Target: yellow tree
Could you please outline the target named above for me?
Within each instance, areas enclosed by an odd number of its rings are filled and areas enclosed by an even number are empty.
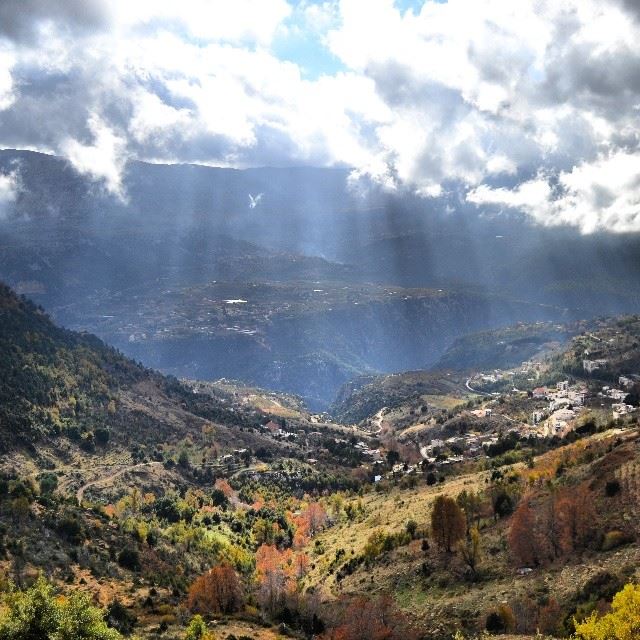
[[[478,527],[472,527],[466,540],[459,543],[459,549],[462,559],[469,568],[473,576],[476,577],[477,569],[480,559],[480,537]]]
[[[615,595],[613,599],[611,612],[599,618],[595,611],[583,623],[576,623],[576,631],[578,638],[585,640],[637,640],[640,636],[640,585],[627,584],[622,590]]]

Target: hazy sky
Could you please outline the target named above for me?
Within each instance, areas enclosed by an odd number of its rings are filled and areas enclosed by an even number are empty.
[[[80,171],[94,178],[116,195],[122,195],[122,171],[128,159],[235,166],[290,165],[346,165],[392,189],[402,184],[429,198],[457,185],[469,202],[519,209],[545,224],[569,223],[584,229],[640,230],[640,0],[452,0],[448,2],[401,0],[284,1],[280,0],[0,0],[0,146],[36,149],[64,156]],[[0,176],[0,201],[10,197],[17,175]]]

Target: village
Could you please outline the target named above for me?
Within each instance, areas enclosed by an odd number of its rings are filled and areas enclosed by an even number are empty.
[[[385,406],[376,413],[376,428],[367,430],[367,425],[346,425],[337,423],[327,414],[309,414],[289,410],[296,400],[275,393],[256,395],[256,390],[223,380],[214,383],[190,382],[195,391],[215,393],[221,401],[244,402],[255,406],[258,396],[265,412],[257,410],[258,430],[276,442],[289,444],[299,460],[312,467],[331,459],[339,459],[362,471],[374,482],[433,471],[441,476],[459,465],[471,463],[489,463],[495,458],[514,450],[534,446],[536,442],[566,439],[595,412],[604,420],[621,421],[637,410],[627,402],[627,396],[640,379],[639,374],[618,375],[617,384],[595,384],[594,372],[607,367],[606,359],[582,361],[585,379],[571,377],[549,384],[534,386],[544,375],[544,363],[535,360],[523,362],[515,369],[478,372],[467,379],[458,404],[446,412],[434,406],[422,407],[423,411],[417,424],[405,424],[399,430],[389,417],[391,410]],[[222,453],[216,463],[237,471],[259,462],[263,454],[243,448]],[[273,409],[281,409],[288,418],[266,418]]]

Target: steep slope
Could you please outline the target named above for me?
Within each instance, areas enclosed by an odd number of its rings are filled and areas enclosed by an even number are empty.
[[[518,365],[524,361],[537,357],[546,351],[558,348],[567,342],[570,336],[579,331],[577,323],[562,325],[555,323],[543,323],[527,324],[523,323],[512,327],[463,336],[452,344],[433,367],[435,369],[465,370],[472,369],[508,368]]]
[[[167,378],[130,360],[92,335],[73,332],[54,325],[42,309],[0,284],[0,446],[4,450],[24,448],[36,455],[44,441],[59,452],[71,446],[89,456],[97,449],[102,456],[108,441],[111,448],[152,446],[178,440],[189,434],[199,434],[203,425],[213,421],[217,426],[217,439],[222,447],[266,444],[271,448],[274,444],[240,428],[257,426],[264,414],[250,407],[236,408],[221,394],[196,394],[173,379]]]
[[[341,518],[335,526],[320,534],[307,549],[313,560],[313,568],[305,579],[305,587],[317,589],[336,606],[362,597],[386,599],[396,602],[420,629],[419,637],[432,639],[453,637],[457,629],[474,635],[485,629],[498,633],[534,634],[537,628],[553,637],[567,637],[573,630],[573,618],[582,619],[592,611],[600,609],[625,583],[640,580],[638,535],[640,518],[637,499],[640,440],[636,424],[620,433],[602,434],[542,455],[527,469],[522,465],[455,476],[437,486],[391,482],[344,505],[346,511],[357,515]],[[434,502],[442,495],[457,501],[463,509],[469,531],[478,528],[479,546],[474,565],[469,565],[462,550],[470,548],[463,530],[461,543],[451,552],[444,550],[431,530]],[[528,503],[531,509],[530,526],[519,536],[517,526]],[[528,559],[524,550],[534,548],[537,555]],[[508,509],[501,509],[497,496],[507,502]]]

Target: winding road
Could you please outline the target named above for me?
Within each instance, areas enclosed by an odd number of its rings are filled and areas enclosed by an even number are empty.
[[[162,463],[153,461],[155,462],[148,462],[129,465],[121,469],[112,475],[93,480],[79,487],[76,493],[76,498],[79,504],[81,504],[86,490],[90,487],[112,482],[119,477],[131,471],[146,467],[157,465],[162,465]]]
[[[466,388],[473,393],[477,394],[478,395],[487,396],[491,397],[491,394],[481,391],[475,389],[470,386],[470,384],[471,378],[468,378],[465,383]]]

